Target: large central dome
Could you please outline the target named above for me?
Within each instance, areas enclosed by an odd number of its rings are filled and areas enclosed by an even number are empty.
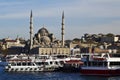
[[[43,27],[44,28],[42,28],[37,32],[41,35],[39,36],[48,36],[49,34],[48,30],[47,29]]]
[[[39,32],[35,34],[34,39],[34,44],[37,45],[46,46],[50,45],[51,42],[54,42],[55,38],[53,34],[52,33],[50,34],[46,28],[43,27],[37,31]]]

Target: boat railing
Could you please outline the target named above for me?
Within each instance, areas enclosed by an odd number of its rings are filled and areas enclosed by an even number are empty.
[[[10,59],[6,61],[10,63],[11,62],[31,62],[33,60],[29,59]]]

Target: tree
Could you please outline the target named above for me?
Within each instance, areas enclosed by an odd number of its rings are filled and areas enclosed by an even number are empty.
[[[114,37],[114,34],[110,33],[106,34],[107,37]]]
[[[80,43],[81,40],[78,38],[74,38],[73,41],[75,43]]]

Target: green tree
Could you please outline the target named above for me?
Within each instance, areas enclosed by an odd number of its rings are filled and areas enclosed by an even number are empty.
[[[110,33],[106,34],[107,37],[114,37],[114,34]]]

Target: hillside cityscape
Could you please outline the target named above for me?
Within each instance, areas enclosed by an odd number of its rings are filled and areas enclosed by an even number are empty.
[[[58,80],[97,80],[95,79],[102,80],[120,80],[120,33],[119,28],[120,30],[120,0],[0,0],[0,80]]]
[[[33,27],[34,29],[33,22],[33,15],[31,10],[30,17],[30,25],[28,25],[30,29],[30,39],[26,40],[18,36],[17,37],[16,39],[6,38],[0,40],[0,52],[3,57],[3,55],[12,54],[22,54],[20,53],[29,54],[33,54],[50,55],[58,55],[56,54],[66,55],[82,53],[120,53],[120,37],[119,33],[118,35],[112,33],[104,34],[101,33],[97,34],[91,34],[87,33],[83,34],[83,36],[79,38],[76,38],[76,37],[72,40],[65,40],[64,36],[65,34],[64,11],[62,14],[61,35],[61,40],[56,39],[56,38],[53,33],[51,33],[44,27],[46,26],[41,27],[38,31],[38,32],[33,33]],[[72,29],[71,32],[72,34]]]

